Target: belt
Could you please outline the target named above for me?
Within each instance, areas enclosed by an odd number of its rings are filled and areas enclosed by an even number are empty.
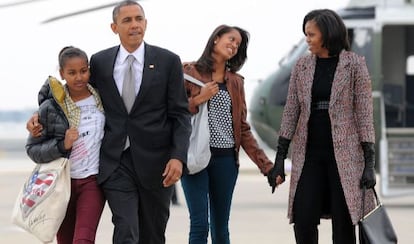
[[[311,108],[313,110],[328,110],[329,108],[329,101],[320,101],[312,103]]]

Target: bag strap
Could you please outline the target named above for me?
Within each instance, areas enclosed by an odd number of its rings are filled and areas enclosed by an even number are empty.
[[[364,217],[365,209],[365,198],[366,190],[368,190],[364,185],[362,195],[362,214]],[[381,203],[376,191],[375,188],[372,188],[374,195],[376,200],[377,206],[380,205],[381,205]]]
[[[185,79],[201,87],[204,87],[205,85],[204,83],[197,79],[189,75],[184,73],[184,79]]]

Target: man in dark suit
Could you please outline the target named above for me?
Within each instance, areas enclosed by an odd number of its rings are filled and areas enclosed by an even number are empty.
[[[173,186],[180,178],[186,163],[189,137],[191,132],[190,116],[187,98],[184,87],[181,60],[177,55],[165,49],[150,45],[143,41],[147,23],[142,6],[134,1],[123,1],[114,8],[113,15],[112,31],[119,36],[121,45],[109,48],[92,55],[90,63],[91,75],[91,82],[98,90],[102,99],[106,117],[105,135],[101,146],[99,182],[102,186],[113,216],[112,220],[115,225],[113,243],[127,243],[154,244],[165,243],[165,232],[173,190]],[[127,55],[134,55],[133,69],[135,76],[135,100],[129,113],[122,98],[122,85],[127,64]],[[130,146],[124,149],[128,139]]]

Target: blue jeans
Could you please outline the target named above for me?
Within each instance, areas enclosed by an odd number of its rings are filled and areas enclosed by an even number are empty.
[[[189,244],[207,244],[209,229],[209,216],[210,218],[212,244],[230,244],[228,224],[230,213],[232,197],[239,170],[235,160],[234,156],[226,156],[214,157],[213,155],[207,168],[196,174],[192,175],[184,175],[181,180],[182,185],[190,216],[190,223]]]

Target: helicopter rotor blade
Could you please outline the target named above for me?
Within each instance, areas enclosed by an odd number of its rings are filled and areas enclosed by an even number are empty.
[[[87,13],[92,12],[106,8],[114,6],[120,2],[114,2],[108,4],[102,5],[95,7],[89,8],[82,10],[74,12],[56,16],[45,20],[40,23],[42,24],[46,24],[57,21],[63,19],[79,15]]]
[[[4,3],[0,4],[0,8],[14,7],[15,6],[31,3],[36,2],[43,1],[45,0],[23,0],[19,1],[15,1],[7,3]]]

